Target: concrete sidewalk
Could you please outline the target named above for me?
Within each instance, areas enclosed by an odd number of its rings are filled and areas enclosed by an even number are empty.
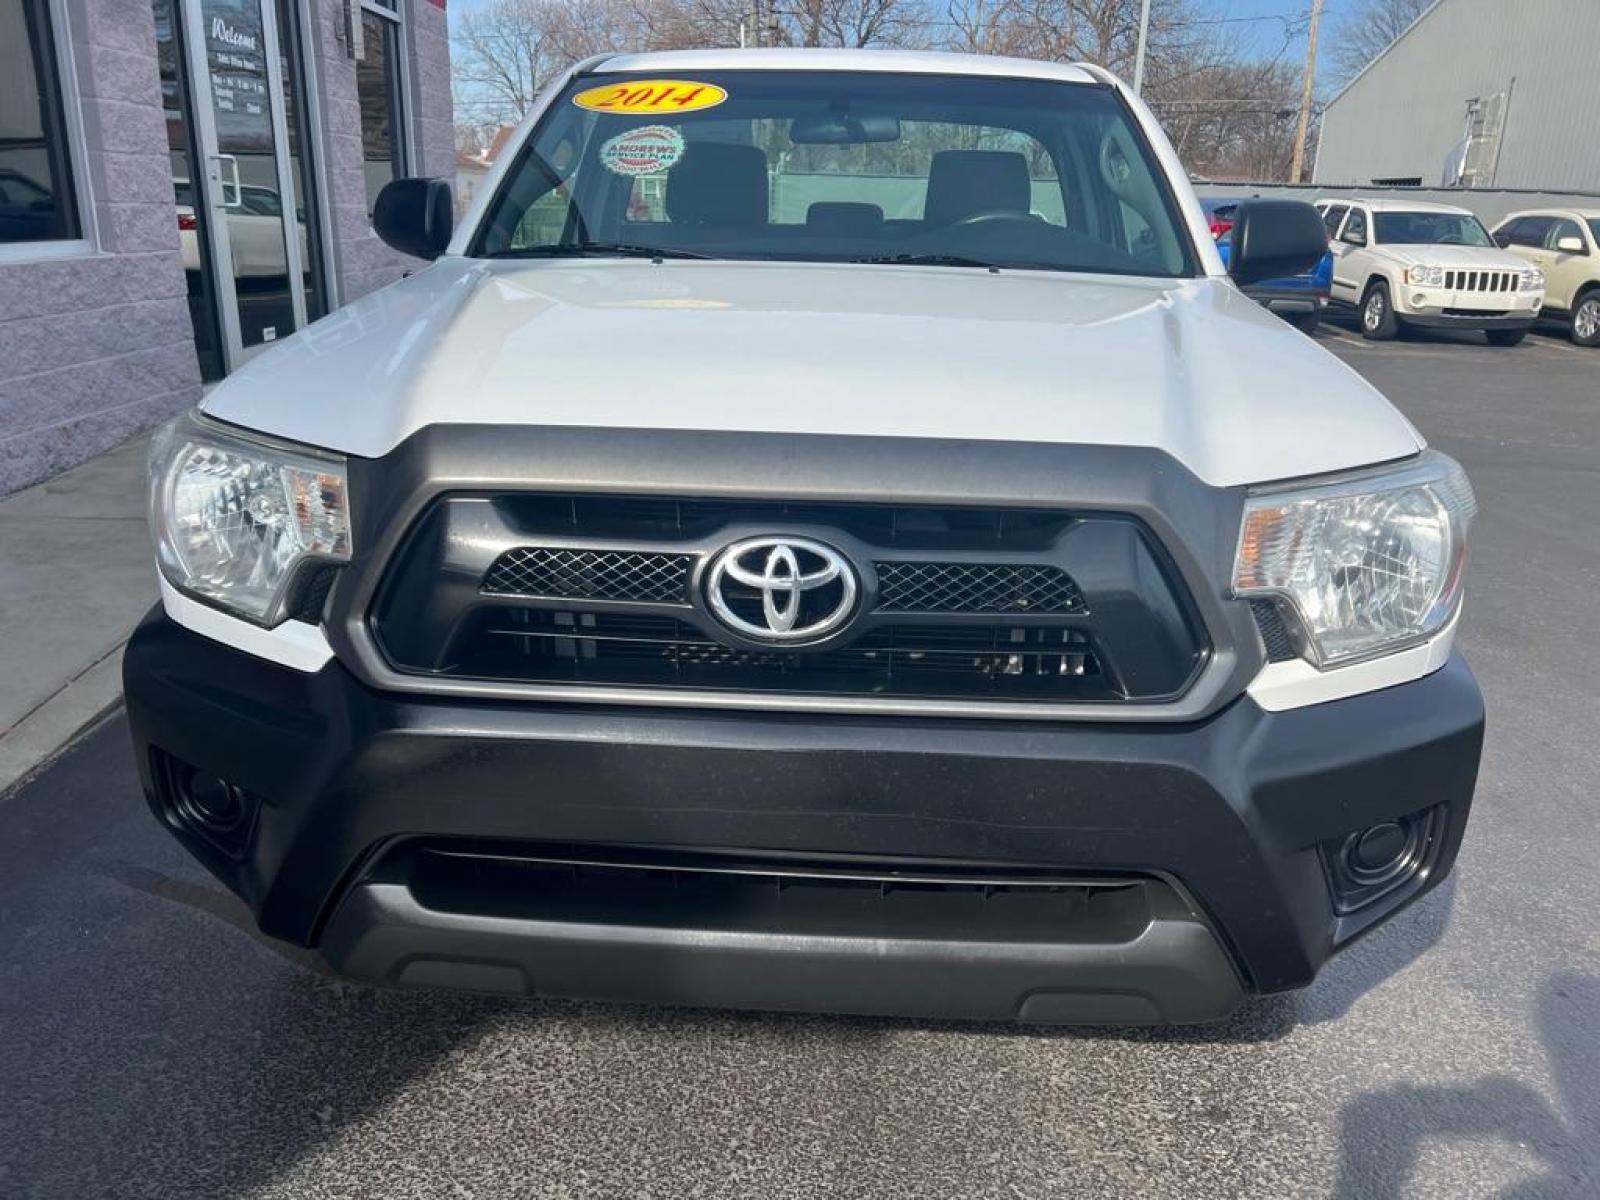
[[[27,776],[121,696],[121,647],[137,621],[156,599],[157,585],[145,515],[146,437],[141,436],[102,457],[0,501],[0,793]]]

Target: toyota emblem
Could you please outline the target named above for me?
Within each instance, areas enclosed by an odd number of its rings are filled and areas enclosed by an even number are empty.
[[[727,628],[748,639],[766,643],[795,644],[819,641],[840,628],[852,617],[860,587],[855,568],[840,552],[820,542],[798,537],[757,537],[730,544],[717,554],[706,576],[705,595],[714,614]]]

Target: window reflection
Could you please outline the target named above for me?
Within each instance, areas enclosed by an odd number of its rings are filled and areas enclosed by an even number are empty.
[[[46,0],[0,0],[0,243],[71,239],[80,236],[72,188],[54,43]]]

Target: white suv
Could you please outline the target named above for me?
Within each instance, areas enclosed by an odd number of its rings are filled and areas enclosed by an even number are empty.
[[[1600,209],[1556,209],[1510,213],[1493,233],[1498,245],[1544,272],[1547,282],[1543,316],[1567,321],[1572,342],[1582,346],[1600,346]]]
[[[1363,336],[1375,340],[1390,339],[1404,326],[1483,331],[1493,346],[1513,346],[1520,342],[1537,317],[1544,300],[1544,274],[1496,245],[1477,217],[1464,208],[1409,200],[1356,198],[1352,200],[1322,199],[1315,203],[1327,227],[1334,261],[1330,303],[1357,309]]]

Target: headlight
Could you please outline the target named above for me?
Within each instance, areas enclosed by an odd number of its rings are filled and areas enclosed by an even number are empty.
[[[168,581],[178,588],[268,627],[282,622],[285,597],[300,565],[311,560],[348,561],[351,543],[346,471],[342,459],[237,436],[189,414],[163,427],[152,443],[150,461],[150,516],[159,567]]]
[[[1524,270],[1521,275],[1521,282],[1520,286],[1522,291],[1536,291],[1545,288],[1545,277],[1543,272],[1538,269],[1529,268]]]
[[[1429,451],[1417,463],[1401,470],[1309,487],[1261,492],[1248,497],[1235,562],[1233,591],[1240,596],[1273,596],[1286,605],[1303,630],[1306,656],[1322,668],[1387,653],[1430,638],[1456,614],[1460,598],[1467,528],[1476,510],[1472,490],[1458,463]]]
[[[1439,287],[1443,285],[1444,275],[1444,268],[1436,266],[1414,266],[1407,269],[1406,276],[1407,282],[1414,285]]]

